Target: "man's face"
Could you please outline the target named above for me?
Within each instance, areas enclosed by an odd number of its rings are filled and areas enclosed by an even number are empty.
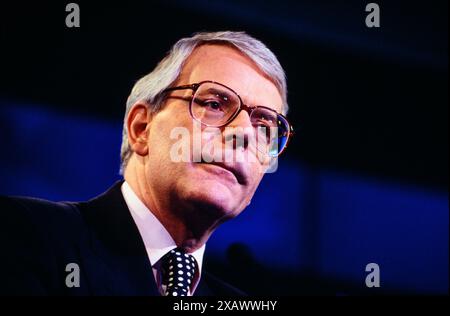
[[[172,91],[163,108],[151,118],[148,128],[148,156],[144,158],[146,179],[150,191],[155,196],[162,197],[171,208],[188,209],[196,208],[210,211],[209,215],[225,219],[235,217],[247,206],[262,178],[267,165],[262,163],[257,159],[245,159],[241,162],[231,161],[221,165],[217,163],[193,162],[192,157],[193,131],[193,121],[189,112],[189,102],[181,98],[192,96],[192,89]],[[177,86],[209,80],[228,86],[241,96],[243,102],[250,106],[262,105],[281,112],[282,98],[275,85],[267,78],[262,73],[250,59],[235,49],[222,45],[202,45],[196,49],[188,59],[177,82]],[[170,139],[171,131],[180,126],[190,131],[190,162],[174,162],[170,154],[172,148],[177,139]],[[248,113],[242,110],[237,117],[226,126],[231,127],[243,127],[249,133],[251,125]],[[209,138],[205,132],[202,139],[202,147],[209,142],[220,142],[215,144],[224,147],[226,140],[219,138]],[[244,152],[244,157],[256,156],[256,151],[249,146],[235,149]]]

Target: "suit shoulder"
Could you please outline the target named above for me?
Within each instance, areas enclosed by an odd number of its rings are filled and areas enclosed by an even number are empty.
[[[64,284],[61,278],[65,270],[65,263],[70,262],[76,262],[77,252],[83,240],[83,228],[77,207],[70,203],[57,203],[40,199],[24,197],[9,197],[1,196],[0,201],[0,248],[5,256],[0,262],[0,275],[2,282],[0,289],[0,296],[3,292],[8,295],[38,295],[56,293],[63,293],[60,284]]]
[[[13,214],[14,213],[21,212],[28,213],[29,216],[33,216],[36,212],[38,217],[46,216],[63,217],[75,217],[80,216],[80,213],[74,202],[55,202],[38,198],[15,196],[0,196],[0,212]]]
[[[10,197],[2,196],[0,199],[0,224],[5,231],[10,231],[11,235],[20,231],[27,234],[26,227],[32,227],[34,232],[42,232],[56,238],[61,237],[77,230],[82,223],[81,215],[76,203],[68,202],[54,202],[42,199],[27,197]]]

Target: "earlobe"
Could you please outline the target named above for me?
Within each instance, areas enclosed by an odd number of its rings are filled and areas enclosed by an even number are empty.
[[[131,145],[132,151],[137,153],[138,155],[143,156],[147,155],[148,153],[148,146],[145,140],[141,138],[139,138],[138,141]]]
[[[128,138],[129,143],[132,151],[141,156],[144,156],[148,154],[148,143],[147,145],[150,122],[149,110],[147,105],[143,103],[136,103],[132,108],[129,113],[127,118]]]

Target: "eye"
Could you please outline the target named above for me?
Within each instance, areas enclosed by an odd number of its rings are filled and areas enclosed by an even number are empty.
[[[196,103],[202,107],[209,111],[216,112],[224,112],[224,110],[225,106],[221,100],[218,100],[214,98],[195,98],[195,103]]]
[[[270,128],[271,125],[266,121],[264,121],[258,120],[257,122],[253,124],[255,126],[259,128]]]
[[[259,117],[255,117],[252,122],[255,127],[264,127],[268,129],[271,127],[275,126],[273,117],[264,115],[260,115]]]
[[[203,102],[204,107],[205,106],[208,106],[210,109],[215,110],[221,110],[222,108],[222,106],[220,102],[213,100],[211,101],[207,101]]]
[[[275,130],[273,130],[277,128],[276,124],[277,124],[276,118],[272,115],[265,113],[258,113],[258,115],[254,117],[253,118],[252,122],[253,126],[257,129],[258,136],[260,140],[265,139],[269,144],[272,140],[273,142],[274,137],[277,137],[277,134]]]

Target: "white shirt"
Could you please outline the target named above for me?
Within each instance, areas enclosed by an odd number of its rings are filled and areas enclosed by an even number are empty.
[[[159,260],[169,251],[177,247],[177,246],[172,237],[161,223],[137,196],[126,181],[122,184],[121,189],[124,199],[137,226],[140,234],[144,243],[147,254],[152,267],[154,277],[160,293],[164,293],[165,288],[162,284],[160,266]],[[191,289],[188,293],[189,297],[193,294],[200,280],[202,267],[202,262],[205,248],[205,244],[202,247],[190,254],[196,259],[198,266],[198,272],[194,277]]]

